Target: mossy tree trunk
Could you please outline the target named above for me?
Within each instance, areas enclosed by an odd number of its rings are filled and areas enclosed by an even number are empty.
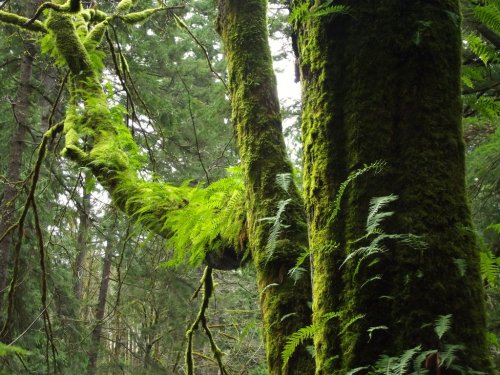
[[[218,30],[223,39],[228,67],[233,123],[236,128],[237,139],[245,181],[247,200],[247,221],[249,244],[252,256],[257,272],[269,374],[310,374],[314,372],[311,357],[303,349],[297,352],[286,368],[282,368],[281,354],[287,336],[309,323],[310,280],[308,273],[295,283],[288,274],[301,254],[307,247],[307,231],[301,198],[293,182],[287,191],[279,187],[276,179],[279,174],[292,174],[292,167],[288,158],[282,132],[280,110],[268,39],[266,14],[267,2],[263,0],[222,0],[218,2],[219,9]],[[277,217],[278,205],[288,200],[285,210],[280,219],[283,225],[281,235],[269,247],[271,223],[263,218]]]
[[[327,312],[340,312],[340,319],[329,321],[315,337],[317,375],[344,374],[347,369],[372,364],[383,354],[396,355],[419,344],[426,349],[437,349],[444,343],[462,344],[466,347],[459,355],[460,365],[491,373],[485,337],[484,299],[479,269],[479,256],[465,195],[464,182],[464,149],[461,126],[460,72],[461,58],[460,9],[457,0],[435,1],[389,0],[375,3],[367,0],[342,2],[349,8],[346,14],[313,15],[323,1],[317,1],[311,9],[309,0],[294,2],[295,9],[306,7],[312,13],[297,24],[303,97],[304,168],[306,209],[310,225],[310,242],[313,253],[313,309],[315,322]],[[391,194],[400,197],[389,208],[396,213],[383,222],[386,233],[410,233],[420,236],[427,248],[419,249],[393,241],[386,241],[387,253],[377,255],[377,264],[369,266],[372,257],[357,270],[355,262],[340,267],[346,256],[361,245],[351,242],[364,236],[370,198]],[[388,164],[381,175],[358,178],[348,189],[342,204],[342,213],[333,224],[328,221],[339,186],[352,171],[381,159]],[[452,326],[440,342],[431,327],[438,316],[452,314]],[[347,327],[348,320],[359,314],[365,316]],[[388,327],[374,331],[370,337],[369,327]]]

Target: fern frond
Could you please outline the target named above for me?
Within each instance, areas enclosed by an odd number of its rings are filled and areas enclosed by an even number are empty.
[[[462,36],[466,43],[466,47],[476,55],[480,58],[484,65],[488,65],[490,63],[495,63],[499,61],[499,54],[497,50],[490,45],[485,42],[481,37],[473,33],[468,33]]]
[[[292,181],[292,175],[289,173],[282,173],[276,175],[276,182],[279,187],[285,192],[288,193],[289,188],[290,184]]]
[[[500,34],[500,9],[497,1],[484,6],[478,6],[474,7],[474,13],[477,19],[479,20],[491,30],[495,33]]]
[[[434,325],[434,329],[439,339],[441,340],[443,335],[450,329],[451,325],[451,320],[452,316],[453,315],[450,314],[446,315],[442,315],[436,320]]]
[[[464,95],[463,98],[464,105],[471,108],[476,111],[488,118],[493,120],[500,116],[500,103],[492,97],[486,96],[482,96],[478,97],[473,94],[469,95]]]
[[[340,210],[342,198],[344,193],[346,189],[349,185],[351,183],[361,176],[369,172],[373,172],[376,174],[380,173],[386,165],[386,163],[382,161],[376,161],[376,162],[355,171],[351,173],[347,179],[340,185],[335,198],[332,209],[332,212],[327,221],[327,224],[331,224],[336,218]]]
[[[454,361],[457,357],[456,353],[460,351],[464,350],[464,346],[459,344],[447,344],[445,345],[444,346],[444,350],[440,353],[441,361],[444,366],[444,367],[449,368]],[[471,374],[468,371],[467,374]]]
[[[410,364],[414,356],[421,351],[421,346],[419,345],[411,349],[406,350],[401,356],[397,357],[392,357],[385,355],[381,356],[379,360],[376,362],[375,367],[376,374],[397,375],[402,375],[406,374],[410,367]]]
[[[318,331],[318,326],[313,324],[302,328],[292,334],[288,337],[282,353],[283,365],[283,370],[287,366],[288,362],[299,345],[300,345],[306,340],[313,338],[315,333]]]
[[[391,195],[379,197],[375,197],[370,200],[369,211],[366,224],[366,229],[367,233],[373,233],[379,226],[382,220],[388,217],[393,215],[393,212],[381,212],[389,203],[393,202],[399,198],[395,195]]]
[[[490,251],[486,252],[480,252],[480,266],[481,272],[483,279],[487,281],[490,286],[495,286],[500,278],[500,258],[493,255]]]
[[[282,368],[285,369],[291,357],[299,345],[300,345],[305,341],[313,338],[316,333],[322,328],[325,323],[333,318],[337,318],[340,317],[340,314],[336,312],[331,312],[324,315],[320,318],[318,322],[302,328],[292,334],[288,336],[287,341],[284,348],[282,352],[283,365]]]

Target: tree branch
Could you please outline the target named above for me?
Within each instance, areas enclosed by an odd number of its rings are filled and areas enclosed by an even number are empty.
[[[36,32],[47,33],[47,29],[43,23],[34,19],[30,24],[31,20],[25,17],[12,13],[0,10],[0,22],[17,26],[23,29]]]

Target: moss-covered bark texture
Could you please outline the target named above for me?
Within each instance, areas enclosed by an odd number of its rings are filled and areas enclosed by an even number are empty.
[[[287,156],[282,132],[280,110],[268,39],[266,14],[267,2],[263,0],[219,0],[218,5],[219,9],[218,30],[224,42],[229,74],[229,85],[233,111],[233,122],[236,126],[237,138],[245,181],[247,200],[247,218],[249,245],[257,271],[269,374],[295,374],[305,375],[314,373],[312,358],[303,349],[298,351],[290,361],[287,367],[283,369],[281,355],[287,336],[309,323],[310,280],[307,274],[296,283],[289,277],[288,272],[295,264],[300,254],[307,246],[307,231],[301,197],[294,185],[287,192],[279,187],[276,181],[277,174],[292,173],[292,168]],[[267,248],[272,223],[260,219],[276,216],[279,203],[290,199],[281,218],[284,227],[272,251]]]
[[[310,225],[310,241],[313,252],[313,309],[316,322],[325,313],[337,311],[342,318],[329,321],[315,338],[317,375],[344,374],[348,369],[373,364],[382,354],[397,355],[421,343],[424,349],[440,349],[444,343],[464,344],[456,364],[492,374],[485,339],[485,314],[478,253],[464,190],[464,145],[462,140],[460,86],[461,43],[459,2],[455,0],[387,0],[381,1],[357,0],[343,2],[348,8],[347,14],[314,15],[323,2],[296,1],[294,7],[311,11],[297,23],[303,93],[303,124],[306,209]],[[354,261],[340,267],[346,256],[364,243],[351,242],[364,235],[370,197],[392,194],[400,198],[389,207],[395,214],[383,222],[387,233],[410,233],[420,236],[426,243],[424,250],[389,240],[385,244],[387,252],[368,259],[358,270]],[[328,221],[339,186],[351,172],[377,160],[384,160],[388,164],[381,175],[358,178],[348,189],[343,201],[341,214],[334,223]],[[431,324],[441,315],[452,314],[452,326],[439,342]],[[363,313],[363,318],[348,326],[349,319]],[[370,334],[370,327],[380,328]]]

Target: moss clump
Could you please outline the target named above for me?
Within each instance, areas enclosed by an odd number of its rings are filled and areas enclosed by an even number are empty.
[[[128,11],[135,5],[136,1],[132,0],[123,0],[119,2],[116,8],[116,11],[119,15]]]
[[[142,11],[138,12],[129,13],[120,17],[124,22],[130,24],[134,24],[142,22],[146,20],[154,14],[164,9],[165,8],[149,8],[151,9],[146,9]]]

